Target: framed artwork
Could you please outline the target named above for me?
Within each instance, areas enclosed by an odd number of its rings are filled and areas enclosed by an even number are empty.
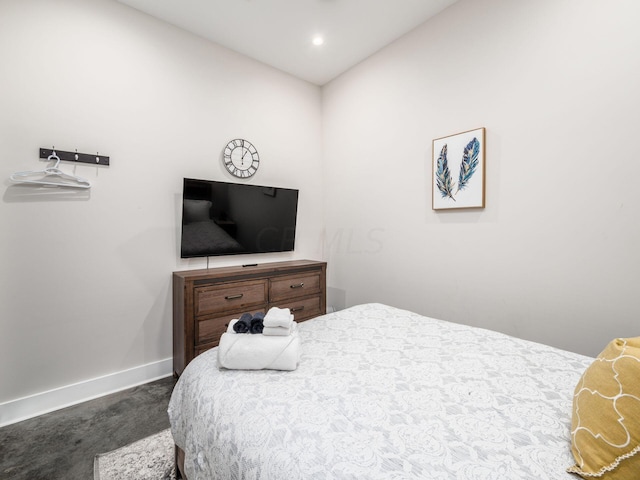
[[[485,204],[485,127],[432,140],[432,210],[471,208],[484,208]]]

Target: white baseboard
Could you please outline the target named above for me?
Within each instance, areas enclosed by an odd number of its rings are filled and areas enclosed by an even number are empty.
[[[173,365],[172,358],[166,359],[88,380],[2,403],[0,403],[0,427],[19,422],[37,416],[103,396],[112,393],[170,376],[173,372]]]

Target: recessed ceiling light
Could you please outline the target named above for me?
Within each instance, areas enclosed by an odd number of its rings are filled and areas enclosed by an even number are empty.
[[[324,39],[322,36],[318,35],[312,39],[313,46],[314,45],[319,46],[323,44],[324,43]]]

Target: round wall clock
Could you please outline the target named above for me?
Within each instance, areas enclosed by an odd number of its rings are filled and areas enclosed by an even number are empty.
[[[224,149],[223,156],[223,161],[226,169],[233,175],[240,178],[248,178],[255,174],[259,166],[259,156],[256,148],[249,141],[242,139],[235,139],[228,142]]]

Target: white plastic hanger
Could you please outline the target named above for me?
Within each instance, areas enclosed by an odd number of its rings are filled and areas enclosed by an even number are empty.
[[[60,160],[55,151],[46,159],[49,161],[57,161],[53,167],[48,167],[43,170],[35,171],[16,172],[9,177],[14,183],[25,183],[49,186],[66,187],[87,189],[91,187],[91,183],[87,180],[81,177],[62,172],[58,167]],[[40,178],[29,178],[37,175]]]

